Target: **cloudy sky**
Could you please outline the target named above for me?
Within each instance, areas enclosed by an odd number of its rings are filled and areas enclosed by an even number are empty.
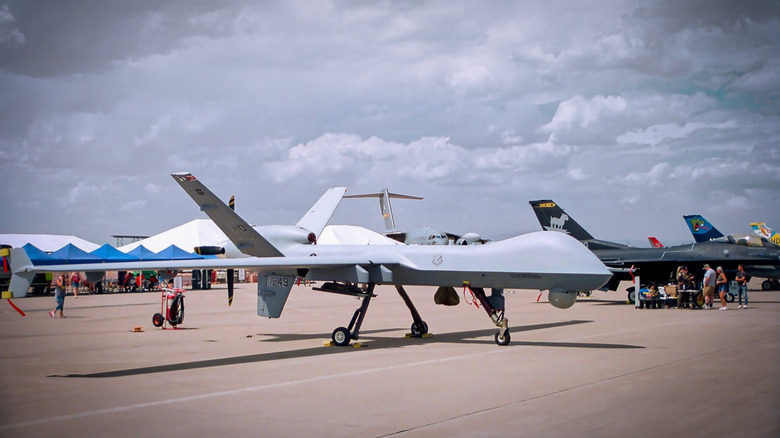
[[[111,234],[155,234],[203,215],[168,174],[190,170],[222,198],[237,194],[239,213],[255,224],[294,223],[329,186],[347,186],[352,194],[383,189],[422,196],[424,201],[396,201],[393,205],[399,227],[434,225],[453,232],[473,231],[496,238],[540,229],[527,201],[552,197],[596,237],[646,246],[650,234],[669,244],[692,241],[681,215],[701,212],[724,232],[749,232],[748,222],[759,220],[780,229],[780,7],[777,1],[564,1],[264,1],[14,1],[0,0],[0,171],[2,175],[0,233],[73,234],[97,243],[112,242]],[[332,222],[383,228],[376,200],[343,200]]]

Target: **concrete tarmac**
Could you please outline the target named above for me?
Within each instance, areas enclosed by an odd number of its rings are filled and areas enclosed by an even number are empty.
[[[433,288],[407,287],[434,336],[422,339],[406,338],[412,318],[392,286],[380,286],[368,310],[360,341],[362,348],[324,346],[334,328],[347,325],[360,301],[296,286],[280,319],[272,320],[256,316],[255,284],[238,285],[234,305],[228,309],[225,288],[186,292],[184,323],[178,331],[152,327],[152,315],[160,310],[160,292],[67,296],[64,319],[49,317],[54,297],[15,299],[14,303],[28,314],[23,319],[8,303],[0,302],[0,437],[115,437],[292,436],[352,437],[517,436],[552,437],[593,436],[780,437],[780,293],[750,290],[750,310],[716,310],[636,309],[625,302],[625,292],[597,292],[566,310],[554,309],[538,291],[516,291],[506,296],[512,343],[504,348],[493,343],[495,329],[483,310],[463,303],[449,308],[433,305]]]

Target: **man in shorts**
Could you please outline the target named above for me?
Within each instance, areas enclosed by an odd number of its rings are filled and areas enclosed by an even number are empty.
[[[712,309],[712,305],[716,288],[716,272],[711,268],[709,264],[704,264],[703,269],[706,270],[702,283],[703,288],[704,304],[704,309]]]

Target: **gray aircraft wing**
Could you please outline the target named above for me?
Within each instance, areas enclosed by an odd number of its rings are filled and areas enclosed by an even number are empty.
[[[44,265],[33,265],[23,248],[12,248],[11,252],[12,268],[15,274],[20,274],[42,272],[70,272],[76,270],[80,272],[138,270],[151,270],[164,269],[169,270],[246,268],[265,273],[288,273],[298,275],[297,269],[317,269],[340,268],[355,266],[369,267],[374,266],[392,266],[404,264],[403,260],[390,253],[385,254],[357,255],[330,255],[326,257],[306,256],[278,257],[253,257],[220,259],[222,258],[180,260],[133,261],[125,262],[76,264]]]

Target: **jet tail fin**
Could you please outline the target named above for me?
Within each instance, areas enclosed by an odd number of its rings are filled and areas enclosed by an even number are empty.
[[[662,248],[665,246],[655,237],[651,236],[649,237],[648,238],[648,242],[649,241],[652,247],[658,248]]]
[[[349,195],[343,196],[346,198],[370,198],[375,197],[379,198],[380,206],[380,210],[384,220],[386,231],[395,230],[396,227],[389,198],[421,200],[424,198],[418,196],[399,194],[389,192],[387,187],[380,192],[376,193]]]
[[[701,215],[684,215],[683,217],[696,242],[703,242],[722,237],[725,236],[719,231]]]
[[[252,256],[261,257],[278,257],[284,255],[213,193],[191,173],[175,173],[171,175],[174,179],[226,235],[242,253]]]
[[[318,238],[329,221],[345,193],[347,189],[344,187],[335,187],[327,190],[321,197],[298,222],[296,225],[313,233]]]
[[[594,240],[593,236],[582,227],[572,218],[563,211],[556,203],[551,200],[537,200],[535,201],[529,201],[543,229],[547,230],[563,232],[581,241]]]
[[[772,229],[768,227],[765,223],[761,222],[762,223],[752,223],[750,224],[753,229],[754,233],[769,240],[774,243],[780,245],[780,236]]]

